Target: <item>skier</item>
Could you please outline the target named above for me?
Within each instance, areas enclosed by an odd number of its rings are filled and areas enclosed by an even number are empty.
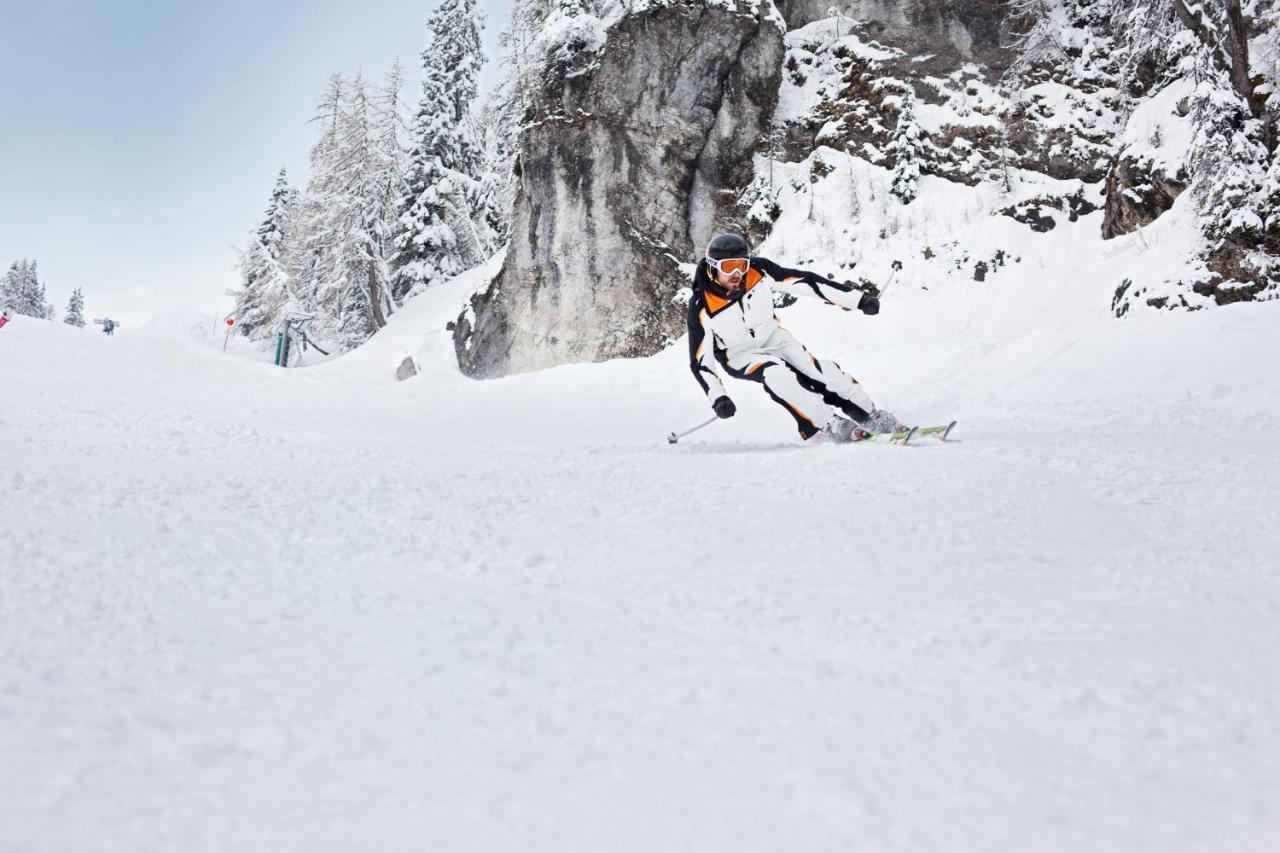
[[[810,272],[783,268],[766,258],[750,255],[747,241],[737,234],[719,234],[712,238],[694,276],[688,319],[692,371],[720,419],[733,417],[737,410],[713,367],[713,356],[731,377],[760,382],[771,398],[791,413],[804,440],[824,432],[839,443],[857,439],[859,427],[868,432],[893,432],[904,428],[890,413],[877,409],[865,389],[833,361],[813,356],[792,334],[781,326],[774,312],[773,291],[819,299],[829,304],[873,315],[879,312],[879,299],[873,292],[862,292]]]
[[[2,328],[9,322],[11,314],[10,313],[10,308],[6,307],[0,313],[0,328]]]
[[[111,318],[105,318],[103,321],[103,333],[109,336],[113,335],[116,323]]]

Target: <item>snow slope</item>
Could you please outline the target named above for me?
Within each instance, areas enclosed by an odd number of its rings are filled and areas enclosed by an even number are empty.
[[[805,446],[756,386],[731,383],[741,414],[669,447],[663,437],[708,415],[680,345],[651,359],[571,367],[477,384],[456,373],[446,326],[484,269],[419,297],[363,349],[314,368],[285,371],[190,338],[99,335],[17,317],[0,339],[0,851],[850,851],[1264,851],[1280,846],[1280,588],[1277,578],[1280,303],[1114,321],[1092,301],[1070,309],[1056,287],[1001,273],[978,295],[906,281],[874,319],[801,304],[788,310],[787,327],[848,365],[883,404],[911,420],[963,419],[952,446]],[[395,384],[391,373],[406,353],[423,364],[423,375]]]

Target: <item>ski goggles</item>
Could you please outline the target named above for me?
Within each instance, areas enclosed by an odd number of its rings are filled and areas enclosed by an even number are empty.
[[[709,257],[706,260],[709,266],[722,274],[745,273],[749,268],[750,262],[749,258],[730,258],[717,260]]]

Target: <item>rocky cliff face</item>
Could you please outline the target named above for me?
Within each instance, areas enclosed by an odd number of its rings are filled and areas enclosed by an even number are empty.
[[[951,71],[968,61],[1003,69],[1013,57],[1006,0],[778,0],[777,5],[792,30],[832,16],[831,10],[851,22],[855,21],[872,39],[901,48],[909,58],[922,59],[924,69]]]
[[[474,297],[456,326],[455,343],[460,366],[469,376],[488,377],[571,362],[651,355],[684,332],[683,308],[676,297],[689,281],[677,265],[688,262],[733,207],[738,192],[752,177],[752,153],[775,108],[783,50],[782,33],[767,4],[671,2],[619,18],[609,29],[602,49],[573,63],[549,66],[522,135],[519,160],[520,183],[505,266],[488,288]]]
[[[1119,237],[1149,225],[1176,205],[1193,205],[1205,243],[1188,249],[1188,279],[1133,284],[1116,297],[1117,315],[1141,306],[1193,308],[1276,293],[1280,250],[1280,159],[1275,157],[1280,100],[1272,97],[1280,72],[1280,14],[1275,0],[1226,0],[1213,4],[1186,4],[1175,0],[689,0],[608,0],[616,13],[607,27],[548,59],[524,122],[517,168],[520,178],[505,265],[489,287],[475,296],[455,326],[458,363],[469,376],[485,377],[567,363],[652,354],[683,333],[684,270],[711,232],[734,226],[764,240],[779,212],[773,179],[753,172],[753,154],[798,163],[822,145],[889,171],[900,165],[894,137],[918,139],[918,173],[970,185],[996,183],[1010,196],[1019,169],[1061,181],[1050,193],[993,208],[1040,232],[1087,214],[1105,197],[1104,237]],[[1268,54],[1259,66],[1249,52]]]
[[[790,34],[782,86],[801,90],[815,75],[824,77],[822,97],[807,113],[786,115],[786,159],[799,159],[823,143],[890,169],[895,166],[890,140],[902,120],[905,101],[946,108],[921,125],[921,173],[964,183],[1009,183],[1012,168],[1102,187],[1105,198],[1104,238],[1121,237],[1154,222],[1184,197],[1200,222],[1206,243],[1189,251],[1186,280],[1150,283],[1156,293],[1135,287],[1116,306],[1120,315],[1139,303],[1156,308],[1190,308],[1275,295],[1280,277],[1280,160],[1276,156],[1276,49],[1274,0],[1225,0],[1212,4],[1188,4],[1175,0],[1048,0],[916,3],[911,0],[847,0],[837,5],[859,45],[831,38],[830,28]],[[1042,210],[1073,210],[1070,196],[1042,199],[1038,211],[1015,205],[1002,211],[1040,231],[1053,226]],[[829,16],[822,0],[794,0],[781,4],[794,27]],[[1271,53],[1270,61],[1251,69],[1250,50]],[[754,218],[755,236],[767,234],[768,221]]]

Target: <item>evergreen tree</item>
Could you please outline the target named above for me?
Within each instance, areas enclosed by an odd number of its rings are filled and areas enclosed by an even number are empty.
[[[519,185],[519,135],[530,105],[529,87],[525,83],[527,66],[533,34],[528,27],[525,10],[529,4],[528,0],[515,0],[511,8],[508,24],[499,37],[499,45],[504,51],[501,63],[503,70],[501,77],[491,91],[483,108],[480,126],[483,130],[484,178],[486,194],[491,200],[489,226],[498,244],[507,241],[511,217]]]
[[[369,279],[383,304],[381,314],[388,314],[398,307],[392,294],[392,260],[396,252],[396,240],[400,229],[399,222],[400,206],[408,191],[409,156],[405,140],[407,129],[402,100],[405,72],[397,59],[387,73],[381,88],[371,103],[371,111],[365,126],[365,134],[369,137],[367,174],[363,191],[363,221],[369,237],[369,254],[376,268],[376,281]]]
[[[392,68],[386,83],[373,99],[361,74],[350,81],[335,73],[315,116],[321,127],[321,137],[312,149],[310,181],[298,208],[297,224],[286,266],[302,308],[316,316],[316,336],[336,341],[343,350],[359,345],[384,325],[396,306],[391,291],[388,255],[392,248],[399,202],[403,194],[404,155],[398,107],[402,76],[398,68]]]
[[[575,31],[592,29],[594,16],[599,14],[598,3],[581,0],[512,0],[507,25],[499,37],[503,70],[482,111],[484,165],[482,181],[488,206],[486,220],[495,242],[499,244],[506,241],[520,177],[519,137],[522,126],[530,119],[538,86],[544,71],[557,65],[558,60],[547,61],[550,54],[568,56],[564,64],[573,67],[576,57],[571,46],[589,41],[575,37]],[[554,38],[544,37],[544,29],[554,32]]]
[[[378,210],[379,230],[383,256],[390,257],[394,252],[393,245],[401,201],[409,190],[406,181],[409,170],[408,148],[405,141],[407,127],[402,100],[404,81],[404,68],[397,58],[386,74],[382,87],[373,105],[376,141],[375,145],[374,188]]]
[[[887,152],[894,165],[892,175],[890,193],[900,199],[904,205],[912,202],[916,197],[920,173],[920,162],[923,156],[922,132],[916,120],[914,92],[908,87],[903,90],[897,124]]]
[[[502,61],[505,70],[497,90],[507,90],[495,92],[495,102],[503,107],[514,105],[515,118],[522,119],[532,105],[534,85],[530,82],[540,64],[540,55],[536,45],[540,31],[552,11],[552,0],[511,0],[507,26],[499,37],[499,45],[505,51]]]
[[[19,274],[19,264],[15,260],[0,282],[0,308],[9,308],[16,299],[18,288]]]
[[[1063,48],[1059,34],[1067,3],[1075,5],[1080,0],[1007,0],[1007,21],[1014,39],[1014,46],[1018,51],[1017,65],[1024,67],[1042,61],[1047,57],[1057,58]]]
[[[486,224],[492,203],[481,179],[483,156],[472,114],[483,56],[479,39],[484,17],[474,0],[443,0],[427,21],[431,41],[422,54],[424,75],[422,93],[412,130],[407,193],[402,202],[396,243],[394,293],[399,298],[457,274],[486,258],[493,246]]]
[[[14,262],[6,274],[0,293],[0,301],[14,313],[41,319],[51,319],[54,313],[52,306],[47,303],[44,285],[39,281],[37,261],[24,259],[20,262]]]
[[[330,223],[336,242],[336,277],[332,289],[335,299],[331,306],[344,350],[357,346],[386,324],[391,305],[385,266],[379,249],[378,225],[379,189],[378,148],[375,144],[367,88],[362,75],[357,75],[349,91],[349,99],[340,115],[338,143],[343,167],[339,172],[334,194],[328,200]]]
[[[240,258],[241,289],[237,297],[235,312],[237,332],[251,339],[260,340],[269,338],[278,324],[290,300],[288,281],[279,263],[271,257],[269,248],[255,237]]]
[[[521,110],[517,105],[510,81],[499,82],[482,111],[480,125],[483,129],[483,172],[481,180],[484,223],[496,246],[505,243],[508,237],[511,217],[519,185],[517,161]]]
[[[1270,222],[1280,221],[1280,193],[1273,192],[1270,175],[1273,156],[1267,145],[1267,130],[1249,102],[1247,43],[1233,43],[1232,17],[1241,13],[1238,0],[1207,4],[1187,4],[1177,0],[1139,0],[1133,4],[1116,6],[1116,20],[1122,27],[1128,88],[1135,92],[1155,92],[1170,85],[1191,83],[1193,87],[1186,105],[1193,135],[1186,150],[1186,165],[1191,176],[1190,192],[1195,200],[1203,234],[1216,245],[1225,240],[1245,249],[1261,243]]]
[[[86,324],[84,316],[84,302],[82,292],[80,288],[76,288],[71,295],[63,322],[68,325],[74,326],[80,328],[84,328]]]
[[[292,299],[285,260],[293,218],[298,202],[298,193],[289,183],[286,170],[281,168],[263,220],[240,259],[241,288],[237,298],[235,313],[238,333],[253,339],[269,338]]]
[[[281,167],[264,219],[257,232],[258,240],[269,249],[271,256],[278,261],[282,255],[285,236],[284,224],[290,212],[298,200],[298,192],[289,182],[286,169]]]
[[[338,196],[339,171],[342,167],[342,154],[339,143],[341,116],[347,96],[349,84],[341,74],[332,74],[312,120],[320,127],[320,135],[310,152],[310,173],[306,189],[297,206],[294,229],[289,241],[290,250],[285,255],[287,274],[302,309],[317,315],[316,331],[321,337],[332,330],[332,307],[336,301],[332,285],[336,278],[338,239],[331,210]]]

